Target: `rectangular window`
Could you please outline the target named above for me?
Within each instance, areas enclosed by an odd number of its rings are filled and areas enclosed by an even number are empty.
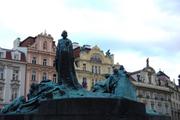
[[[56,65],[56,61],[54,59],[53,61],[53,67],[57,66]]]
[[[3,101],[3,87],[0,87],[0,101]]]
[[[32,81],[36,81],[36,71],[34,70],[32,70]]]
[[[83,77],[83,81],[82,84],[83,88],[87,88],[87,78],[85,77]]]
[[[93,87],[95,83],[94,79],[92,79],[92,87]]]
[[[4,58],[4,53],[2,52],[0,52],[0,58]]]
[[[32,64],[36,64],[36,57],[33,57],[32,60]]]
[[[43,44],[43,49],[46,50],[47,48],[47,44],[46,40]]]
[[[4,77],[4,69],[2,68],[0,68],[0,79],[3,79]]]
[[[18,89],[17,88],[13,88],[12,91],[11,97],[11,101],[12,101],[18,97]]]
[[[13,70],[13,73],[12,80],[18,80],[18,76],[19,72],[18,70]]]
[[[86,71],[86,64],[83,64],[83,71]]]
[[[42,80],[46,80],[47,78],[47,74],[45,73],[43,73]]]
[[[92,73],[94,73],[94,64],[92,67]]]
[[[154,102],[152,100],[151,102],[151,109],[154,110],[155,110]]]
[[[112,68],[108,67],[108,73],[111,73],[111,69]]]
[[[98,73],[97,66],[95,66],[95,73],[97,74]]]
[[[101,74],[101,67],[99,65],[99,74]]]
[[[53,74],[53,80],[56,84],[56,74]]]
[[[43,66],[47,66],[47,59],[43,59]]]

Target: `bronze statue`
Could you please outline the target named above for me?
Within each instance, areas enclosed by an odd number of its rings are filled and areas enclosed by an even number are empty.
[[[68,36],[66,31],[63,31],[61,35],[63,38],[58,41],[58,43],[56,51],[56,68],[58,75],[58,84],[53,82],[52,80],[43,80],[38,84],[32,84],[27,97],[28,98],[26,101],[25,97],[20,97],[16,99],[11,103],[8,105],[4,106],[4,107],[1,111],[1,113],[5,114],[14,113],[14,114],[19,113],[37,113],[38,109],[40,105],[41,101],[52,99],[72,98],[93,97],[105,97],[112,98],[116,97],[118,98],[122,97],[133,100],[136,100],[136,94],[135,89],[131,83],[125,70],[123,66],[122,66],[118,69],[114,69],[113,74],[108,76],[105,80],[98,83],[99,82],[96,83],[92,90],[92,92],[86,91],[78,82],[75,71],[74,64],[74,60],[72,42],[66,37]],[[108,50],[107,55],[110,55],[110,50]]]
[[[61,84],[67,86],[71,88],[75,88],[76,89],[81,88],[81,86],[78,82],[76,75],[74,66],[74,62],[73,49],[71,39],[70,41],[67,37],[68,35],[66,31],[63,31],[61,35],[63,38],[58,41],[58,43],[56,51],[56,70],[58,74],[58,82],[61,86]]]

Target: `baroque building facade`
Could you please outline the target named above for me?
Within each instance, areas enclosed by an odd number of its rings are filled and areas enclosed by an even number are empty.
[[[25,86],[25,94],[27,95],[29,91],[31,83],[38,83],[42,80],[49,79],[54,80],[52,81],[57,82],[57,76],[55,68],[55,63],[56,47],[55,42],[51,36],[52,35],[50,35],[46,33],[42,33],[34,37],[30,36],[26,38],[26,39],[22,41],[18,38],[14,41],[14,49],[17,49],[22,51],[25,53],[27,61],[26,75]],[[93,85],[99,80],[103,80],[106,73],[107,74],[111,74],[112,72],[112,68],[114,61],[114,56],[108,51],[105,55],[101,49],[100,51],[100,48],[96,46],[92,48],[88,47],[88,45],[84,45],[83,47],[79,46],[77,43],[73,43],[74,54],[75,60],[75,67],[76,73],[79,83],[83,85],[83,87],[89,90],[91,89],[92,85]]]
[[[159,75],[155,71],[152,67],[149,66],[149,59],[147,59],[146,67],[141,70],[140,70],[133,72],[130,73],[130,79],[136,88],[137,96],[137,100],[145,104],[147,112],[151,114],[158,114],[162,115],[171,116],[171,95],[172,93],[168,87],[166,81],[159,79]],[[169,81],[170,81],[169,77],[168,80]]]
[[[89,45],[79,46],[78,43],[73,43],[74,49],[75,62],[75,66],[77,77],[78,79],[80,84],[82,84],[82,86],[88,90],[92,89],[91,88],[97,81],[105,79],[105,75],[107,74],[111,74],[112,72],[112,67],[114,63],[114,55],[109,52],[108,50],[105,55],[101,49],[97,46],[95,46],[91,48]]]
[[[54,65],[55,55],[56,45],[55,47],[55,42],[50,34],[47,34],[46,32],[40,34],[35,37],[30,37],[32,36],[27,37],[25,40],[21,41],[18,39],[13,43],[15,43],[14,47],[23,50],[25,50],[26,54],[27,62],[26,75],[26,79],[25,83],[26,87],[25,94],[28,94],[30,87],[31,84],[34,83],[39,83],[41,80],[50,79],[54,81],[56,81],[56,71]]]
[[[21,51],[14,49],[10,50],[8,49],[0,48],[0,108],[2,108],[4,104],[5,105],[9,103],[13,100],[18,97],[26,95],[25,94],[25,82],[26,76],[25,78],[26,66],[26,60],[25,53],[24,53]]]
[[[173,82],[172,81],[169,85],[170,90],[172,91],[171,100],[171,108],[172,120],[180,120],[180,87],[178,86]]]
[[[176,83],[171,81],[170,81],[167,75],[162,72],[161,71],[158,75],[159,79],[163,80],[164,82],[165,80],[165,85],[169,88],[172,93],[171,96],[171,119],[174,120],[179,120],[180,118],[180,86],[179,88],[180,83],[180,81],[179,81],[179,85],[174,84]]]

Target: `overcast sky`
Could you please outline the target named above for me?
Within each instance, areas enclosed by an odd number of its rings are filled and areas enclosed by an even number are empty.
[[[158,72],[160,69],[170,76],[171,80],[176,79],[177,84],[177,78],[180,73],[180,0],[0,0],[0,47],[7,48],[13,48],[13,40],[20,36],[21,40],[22,40],[29,36],[35,36],[42,32],[46,31],[53,36],[55,41],[59,39],[61,33],[64,29],[68,31],[69,37],[73,42],[77,42],[81,45],[86,44],[97,45],[106,52],[109,48],[115,56],[115,63],[118,62],[124,66],[126,70],[132,72],[144,68],[146,64],[146,58],[149,58],[151,68],[152,67]]]

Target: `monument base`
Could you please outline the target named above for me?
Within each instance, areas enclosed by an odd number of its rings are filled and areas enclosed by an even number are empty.
[[[144,104],[137,102],[125,99],[107,98],[67,98],[69,99],[50,100],[41,102],[38,110],[37,113],[31,114],[24,114],[4,115],[0,115],[0,120],[149,120],[148,116],[145,111],[145,107]]]

